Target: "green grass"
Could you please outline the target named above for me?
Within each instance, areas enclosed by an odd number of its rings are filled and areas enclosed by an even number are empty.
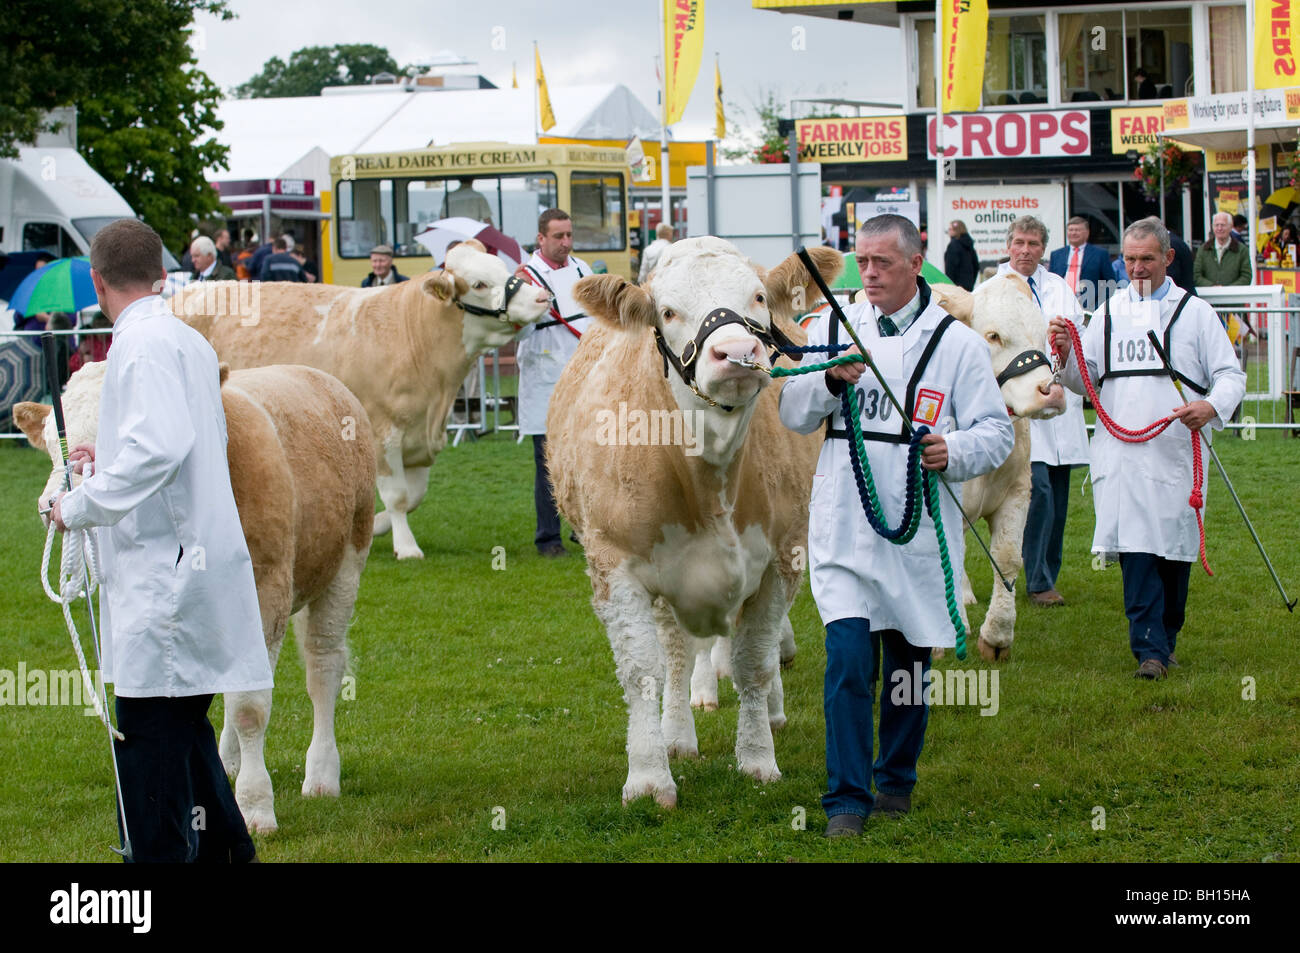
[[[282,653],[267,749],[281,831],[257,839],[266,860],[655,860],[1244,861],[1300,859],[1294,794],[1300,787],[1300,685],[1294,675],[1300,626],[1285,610],[1216,474],[1210,491],[1209,552],[1216,579],[1194,570],[1188,621],[1177,650],[1184,666],[1160,684],[1133,680],[1117,567],[1092,569],[1092,495],[1080,496],[1084,471],[1076,471],[1060,588],[1071,604],[1055,611],[1021,607],[1013,658],[1000,666],[1000,712],[983,718],[976,708],[933,708],[911,816],[897,822],[871,821],[859,842],[825,842],[818,800],[825,780],[821,705],[822,633],[807,586],[792,612],[800,653],[785,677],[788,725],[775,739],[782,780],[761,786],[734,771],[735,692],[725,682],[719,712],[696,715],[702,759],[673,762],[681,803],[669,813],[644,800],[623,808],[625,713],[608,643],[592,612],[581,558],[547,562],[532,553],[531,447],[501,435],[443,453],[428,498],[411,522],[427,556],[423,563],[396,563],[387,536],[371,552],[351,632],[356,699],[340,701],[337,722],[343,786],[340,799],[304,799],[298,794],[312,719],[295,648]],[[68,707],[0,708],[0,860],[108,861],[115,836],[107,743],[95,721]],[[32,504],[49,471],[43,454],[0,445],[0,509],[10,530],[0,549],[4,609],[0,623],[0,669],[74,667],[59,612],[41,594],[37,579],[42,536]],[[1300,442],[1264,432],[1257,441],[1219,440],[1219,451],[1291,594],[1300,594],[1295,487],[1300,484]],[[983,598],[992,578],[977,547],[968,543],[968,567]],[[506,547],[507,570],[491,570],[494,546]],[[1256,701],[1243,701],[1242,679],[1255,681]],[[807,831],[792,829],[798,808],[807,813]],[[1091,826],[1097,807],[1106,809],[1106,829]],[[504,809],[505,830],[491,826],[497,807]]]

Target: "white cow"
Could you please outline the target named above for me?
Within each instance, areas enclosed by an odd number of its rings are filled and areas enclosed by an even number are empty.
[[[663,807],[675,807],[678,791],[669,769],[669,756],[699,754],[689,695],[697,639],[732,636],[732,667],[740,698],[735,754],[740,770],[764,783],[780,777],[770,730],[786,721],[779,699],[778,644],[803,573],[810,489],[821,437],[794,434],[782,425],[777,414],[777,391],[765,371],[749,369],[730,359],[769,364],[764,338],[774,323],[789,337],[805,340],[792,321],[792,296],[810,297],[811,278],[794,256],[765,274],[722,239],[706,237],[681,241],[666,249],[646,287],[612,276],[588,277],[577,284],[574,295],[597,322],[588,330],[555,389],[548,420],[548,464],[559,507],[583,539],[595,610],[607,630],[628,711],[628,776],[622,792],[624,803],[649,794]],[[814,249],[817,266],[830,281],[842,266],[841,255],[829,249]]]
[[[1053,383],[1048,357],[1039,350],[1046,339],[1046,320],[1035,303],[1029,285],[1017,274],[1009,273],[986,281],[972,294],[954,285],[934,285],[932,290],[939,305],[980,334],[988,343],[995,375],[1005,375],[999,385],[1009,414],[1014,417],[1015,446],[1005,462],[992,472],[963,484],[962,503],[971,520],[986,519],[990,534],[990,551],[1008,580],[1014,581],[1022,566],[1022,544],[1031,491],[1029,418],[1047,419],[1064,412],[1065,400],[1061,386]],[[995,578],[988,612],[980,630],[979,650],[989,662],[1009,657],[1016,617],[1015,597]],[[968,576],[963,575],[963,604],[977,602]]]
[[[340,794],[340,760],[334,733],[334,711],[347,661],[346,634],[371,541],[375,478],[369,422],[358,400],[332,376],[304,366],[278,366],[229,373],[221,367],[231,484],[254,570],[266,648],[273,672],[292,613],[314,712],[313,738],[307,752],[303,796]],[[264,741],[272,703],[271,690],[226,694],[220,752],[225,768],[236,779],[236,798],[249,829],[265,832],[276,829],[272,783],[264,761]],[[63,400],[69,446],[95,442],[105,362],[87,364],[70,378]],[[24,402],[15,406],[15,419],[32,444],[60,459],[51,406]],[[62,486],[63,472],[57,465],[39,499],[46,499]]]
[[[205,282],[190,287],[170,300],[175,313],[210,340],[220,359],[235,369],[293,362],[315,367],[337,376],[357,397],[371,416],[379,493],[385,509],[374,517],[374,534],[393,532],[394,551],[399,560],[424,556],[410,529],[407,515],[423,501],[433,460],[446,443],[446,420],[457,392],[479,354],[508,343],[525,324],[534,323],[546,314],[550,294],[513,278],[502,261],[471,240],[449,251],[445,268],[395,285],[362,290],[322,284]]]

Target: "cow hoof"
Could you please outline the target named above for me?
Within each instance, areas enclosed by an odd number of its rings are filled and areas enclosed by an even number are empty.
[[[741,763],[739,767],[742,773],[761,783],[774,782],[780,780],[781,774],[774,760],[747,763]]]
[[[340,797],[340,787],[338,783],[331,783],[324,781],[312,782],[308,781],[303,783],[302,792],[302,796],[307,797]]]
[[[666,783],[656,783],[652,778],[634,779],[630,777],[623,788],[622,797],[622,802],[625,806],[642,797],[651,796],[658,805],[667,809],[674,809],[677,804],[677,790],[675,784],[670,777]]]
[[[695,759],[700,757],[698,748],[698,744],[693,744],[685,742],[675,742],[667,746],[667,753],[669,758],[690,758]]]
[[[981,655],[985,660],[990,662],[1003,661],[1009,659],[1010,651],[1010,646],[996,646],[989,643],[981,636],[978,641],[979,649]]]
[[[785,727],[787,723],[787,717],[783,714],[769,717],[769,726],[772,731],[777,731]]]
[[[251,833],[268,834],[276,831],[278,827],[273,810],[265,808],[251,808],[245,809],[241,807],[241,813],[243,814],[246,826]]]
[[[716,711],[719,706],[717,700],[709,701],[695,701],[693,700],[691,704],[693,708],[701,709],[706,712]]]
[[[395,555],[398,560],[419,559],[423,559],[424,555],[421,549],[417,546],[409,547],[395,548]]]
[[[933,648],[931,654],[931,659],[940,659],[944,657],[947,649],[941,648]]]

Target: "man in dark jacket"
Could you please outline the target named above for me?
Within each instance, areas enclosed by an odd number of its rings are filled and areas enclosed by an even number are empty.
[[[1102,247],[1088,243],[1090,228],[1088,220],[1082,216],[1073,216],[1068,220],[1066,228],[1067,245],[1052,251],[1048,263],[1048,271],[1065,279],[1067,285],[1075,294],[1085,311],[1095,310],[1110,295],[1114,278],[1108,255]]]
[[[1251,281],[1251,265],[1249,249],[1231,236],[1232,218],[1228,213],[1218,212],[1212,219],[1212,236],[1197,252],[1194,261],[1194,281],[1196,286],[1220,286],[1249,285]]]
[[[954,283],[968,291],[972,291],[979,271],[979,259],[972,240],[964,223],[960,220],[955,220],[949,224],[948,233],[950,240],[944,255],[944,272]]]
[[[409,277],[401,275],[393,265],[392,261],[394,253],[391,246],[384,244],[372,248],[370,255],[372,270],[363,281],[361,286],[364,288],[394,284],[407,281]]]
[[[189,251],[193,266],[190,278],[195,281],[235,280],[236,276],[234,269],[221,263],[213,240],[204,236],[200,236],[191,243]]]
[[[299,263],[289,252],[287,239],[280,235],[273,243],[273,253],[265,259],[258,275],[260,281],[276,281],[304,282],[307,280]]]

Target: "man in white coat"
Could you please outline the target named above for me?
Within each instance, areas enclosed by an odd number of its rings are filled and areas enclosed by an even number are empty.
[[[1131,651],[1139,663],[1138,678],[1162,679],[1173,660],[1177,636],[1183,624],[1191,566],[1198,556],[1199,536],[1196,513],[1188,503],[1193,494],[1192,439],[1203,440],[1203,428],[1220,429],[1244,397],[1246,379],[1212,306],[1169,281],[1165,272],[1173,257],[1168,231],[1155,216],[1130,224],[1123,236],[1123,257],[1131,285],[1112,296],[1093,318],[1081,339],[1089,377],[1097,384],[1100,403],[1121,427],[1138,430],[1173,412],[1179,420],[1149,442],[1123,443],[1098,426],[1090,449],[1096,518],[1093,551],[1119,553]],[[1191,399],[1185,406],[1149,340],[1147,331],[1155,331]],[[1061,380],[1080,394],[1085,390],[1075,354],[1070,353]],[[1048,330],[1056,349],[1071,349],[1063,319],[1053,317]],[[1206,484],[1204,472],[1194,494],[1204,501]]]
[[[840,413],[840,395],[848,385],[859,389],[861,424],[874,481],[891,528],[903,512],[908,433],[873,373],[862,364],[852,364],[789,379],[779,397],[783,424],[804,434],[829,424],[814,478],[810,510],[809,551],[813,594],[826,629],[827,666],[824,694],[829,791],[823,798],[830,836],[855,836],[871,811],[890,816],[908,812],[928,716],[923,689],[914,693],[912,683],[928,671],[931,648],[954,646],[956,637],[946,607],[935,524],[924,512],[914,540],[898,547],[875,533],[866,521],[850,462],[847,427]],[[919,233],[908,219],[885,214],[869,220],[857,235],[856,254],[868,301],[852,306],[846,314],[915,426],[927,425],[933,431],[924,437],[920,463],[960,493],[960,483],[996,469],[1011,453],[1015,435],[992,371],[986,342],[931,301],[929,286],[919,277],[923,261]],[[940,491],[941,513],[953,566],[958,573],[964,558],[964,523],[955,503]],[[813,327],[809,344],[834,343],[847,337],[829,314]],[[883,676],[880,701],[880,751],[873,764],[873,705],[883,648]],[[826,354],[810,354],[806,363],[824,362]]]
[[[544,211],[539,219],[537,249],[520,271],[520,276],[549,290],[553,297],[550,317],[534,325],[527,326],[520,336],[516,354],[519,368],[519,433],[532,436],[534,446],[536,531],[535,543],[540,555],[560,558],[569,554],[561,542],[561,524],[545,462],[546,421],[551,395],[565,366],[576,350],[581,334],[591,321],[572,298],[572,289],[578,280],[592,274],[591,266],[570,255],[573,245],[572,222],[567,212],[555,208]]]
[[[1022,544],[1022,550],[1029,600],[1042,608],[1064,605],[1065,600],[1055,588],[1062,562],[1063,540],[1068,507],[1071,467],[1088,464],[1088,442],[1080,395],[1067,391],[1065,413],[1047,420],[1030,419],[1031,498]],[[1062,315],[1082,330],[1082,313],[1077,299],[1064,279],[1052,273],[1041,264],[1049,236],[1045,223],[1032,216],[1021,216],[1008,227],[1008,261],[998,266],[999,275],[1014,271],[1026,280],[1046,320]]]
[[[663,253],[672,243],[674,239],[674,229],[672,225],[666,222],[661,222],[656,228],[656,239],[650,243],[642,253],[638,275],[638,284],[644,284],[656,267]]]
[[[272,685],[253,571],[230,484],[217,358],[209,343],[173,315],[156,290],[164,282],[161,239],[150,227],[126,218],[97,231],[91,249],[92,278],[103,313],[113,324],[113,341],[104,378],[96,445],[76,447],[70,456],[79,469],[95,463],[94,474],[55,501],[51,516],[58,529],[96,528],[104,578],[100,596],[105,678],[114,685],[118,727],[125,740],[116,743],[127,829],[135,862],[251,861],[255,851],[227,781],[207,712],[214,693],[268,690]]]

